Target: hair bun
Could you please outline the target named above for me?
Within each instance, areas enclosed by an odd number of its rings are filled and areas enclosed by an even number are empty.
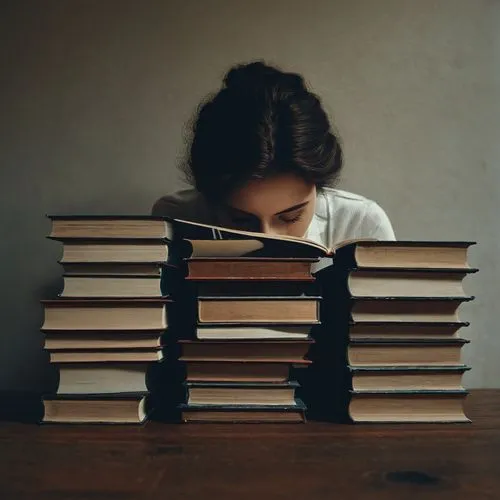
[[[224,79],[224,84],[227,89],[243,92],[254,91],[257,89],[274,88],[281,90],[296,92],[306,91],[305,83],[303,79],[300,75],[293,73],[286,73],[279,70],[260,61],[257,62],[235,66],[229,70]]]

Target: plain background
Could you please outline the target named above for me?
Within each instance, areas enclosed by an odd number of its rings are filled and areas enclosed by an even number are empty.
[[[149,213],[155,199],[183,185],[176,167],[185,147],[185,126],[202,98],[219,88],[223,75],[232,64],[260,59],[303,74],[320,97],[344,143],[346,162],[340,187],[375,199],[389,214],[399,239],[477,240],[478,244],[470,250],[470,262],[481,271],[466,280],[466,291],[477,296],[476,301],[461,308],[461,317],[473,323],[464,333],[472,341],[464,350],[465,361],[473,366],[465,379],[467,387],[500,387],[498,313],[500,236],[500,109],[500,2],[492,0],[257,0],[247,1],[225,0],[130,1],[120,0],[13,0],[0,3],[0,176],[1,279],[0,389],[44,390],[50,383],[48,357],[42,350],[40,298],[53,298],[60,286],[60,244],[44,239],[50,227],[45,213]]]

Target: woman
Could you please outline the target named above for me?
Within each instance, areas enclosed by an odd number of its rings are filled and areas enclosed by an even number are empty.
[[[367,198],[333,188],[342,166],[342,149],[334,134],[318,97],[307,89],[302,76],[284,72],[260,62],[250,64],[233,67],[226,75],[222,89],[203,104],[195,122],[186,171],[195,189],[183,190],[161,198],[153,206],[153,214],[191,220],[203,223],[265,233],[304,237],[330,247],[344,240],[358,238],[395,239],[390,221],[380,206]]]

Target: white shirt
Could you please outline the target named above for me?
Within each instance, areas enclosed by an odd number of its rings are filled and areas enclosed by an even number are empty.
[[[319,243],[329,248],[345,240],[360,238],[373,238],[381,240],[395,240],[395,235],[390,220],[382,208],[375,202],[364,197],[349,192],[331,188],[324,188],[318,191],[315,212],[305,236],[306,238]],[[193,189],[185,189],[163,197],[156,202],[152,211],[153,215],[184,219],[207,224],[218,225],[215,212],[200,193]]]

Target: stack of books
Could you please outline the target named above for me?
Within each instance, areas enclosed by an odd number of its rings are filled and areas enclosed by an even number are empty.
[[[462,346],[469,341],[459,334],[468,324],[459,320],[458,309],[462,303],[474,299],[464,292],[463,278],[476,271],[467,264],[467,251],[471,242],[400,242],[360,241],[337,249],[333,266],[318,272],[318,279],[323,283],[324,305],[322,312],[323,327],[318,336],[312,385],[317,405],[335,418],[342,418],[346,411],[353,422],[468,422],[463,410],[463,401],[467,393],[462,384],[462,375],[468,368],[461,362]],[[342,389],[328,393],[325,380]]]
[[[349,418],[352,422],[464,422],[463,401],[468,392],[461,386],[463,372],[470,368],[461,362],[462,347],[468,341],[459,334],[468,324],[458,318],[459,305],[473,299],[464,292],[463,279],[477,270],[467,264],[467,251],[472,242],[382,242],[372,240],[345,241],[333,249],[299,238],[265,235],[155,216],[53,216],[51,237],[63,243],[64,288],[59,299],[44,301],[46,348],[61,372],[58,394],[45,398],[45,422],[139,422],[146,418],[145,396],[148,393],[148,365],[163,358],[161,347],[166,345],[167,359],[175,360],[173,371],[164,371],[161,384],[171,390],[165,372],[173,380],[183,366],[182,405],[173,400],[172,408],[180,409],[182,421],[211,422],[254,421],[304,422],[304,399],[312,417]],[[320,272],[311,272],[322,257]]]
[[[62,259],[64,287],[58,299],[42,301],[45,316],[42,330],[45,334],[45,348],[50,354],[50,361],[59,369],[58,393],[44,396],[44,422],[79,423],[142,423],[150,410],[147,399],[149,379],[152,363],[162,359],[162,336],[168,326],[167,307],[170,301],[162,293],[161,270],[168,258],[168,242],[171,237],[170,226],[161,219],[139,217],[51,216],[52,230],[48,237],[63,243]]]
[[[195,299],[195,338],[180,340],[181,355],[180,360],[185,366],[185,379],[186,402],[180,405],[183,422],[300,422],[305,420],[304,405],[295,393],[299,385],[294,376],[294,369],[307,366],[311,361],[305,359],[312,341],[309,335],[311,328],[319,322],[319,297],[315,295],[311,267],[318,259],[312,258],[234,257],[194,257],[187,259],[187,282],[191,283]],[[225,241],[226,254],[234,242]],[[204,243],[209,249],[211,241]]]

